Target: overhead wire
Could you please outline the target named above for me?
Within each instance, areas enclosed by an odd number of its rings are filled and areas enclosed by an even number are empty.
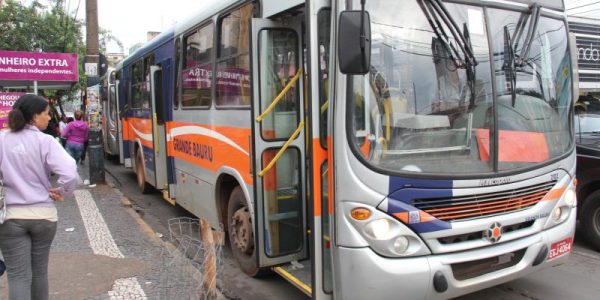
[[[589,3],[574,7],[568,8],[565,10],[571,10],[585,7],[593,5],[600,4],[600,1],[594,1],[596,2]]]

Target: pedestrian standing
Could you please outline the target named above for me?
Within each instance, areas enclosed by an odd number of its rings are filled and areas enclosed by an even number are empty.
[[[62,137],[66,139],[66,150],[78,163],[81,158],[82,154],[84,150],[84,145],[88,138],[88,133],[89,129],[87,123],[82,120],[83,115],[81,111],[75,111],[74,115],[76,120],[67,125],[62,136]]]
[[[51,244],[56,233],[58,216],[54,201],[63,201],[65,197],[71,195],[79,180],[75,162],[54,138],[41,132],[47,127],[50,120],[48,100],[36,95],[24,95],[16,101],[8,117],[10,130],[0,134],[0,168],[3,178],[7,211],[5,222],[0,227],[0,248],[4,256],[8,274],[9,300],[26,299],[45,300],[49,298],[48,274],[48,263]],[[52,187],[49,178],[51,172],[58,176],[57,187]]]
[[[67,117],[64,115],[63,115],[59,123],[59,134],[61,143],[64,148],[66,144],[66,141],[63,137],[62,139],[62,134],[65,130],[68,122],[67,121]]]

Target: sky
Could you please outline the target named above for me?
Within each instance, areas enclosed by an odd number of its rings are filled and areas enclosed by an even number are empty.
[[[178,21],[185,21],[190,15],[216,0],[112,0],[97,0],[98,4],[99,23],[100,27],[111,31],[113,35],[123,43],[125,49],[125,53],[128,54],[129,48],[139,42],[146,42],[146,33],[149,31],[155,31],[160,32],[171,27]],[[85,0],[65,0],[65,4],[73,14],[77,11],[77,18],[85,20]],[[109,43],[107,46],[107,52],[121,52],[116,43]]]
[[[99,23],[101,27],[109,30],[122,41],[125,47],[125,53],[128,53],[128,48],[137,43],[146,41],[146,31],[161,31],[174,25],[178,20],[182,21],[203,7],[219,0],[168,0],[164,1],[158,0],[98,0],[99,10]],[[568,14],[584,17],[600,18],[600,0],[565,0]],[[78,2],[81,1],[78,18],[85,19],[85,0],[65,0],[74,12]],[[118,52],[119,50],[116,44],[108,44],[108,52]]]
[[[146,32],[151,31],[160,32],[174,25],[176,22],[186,20],[190,15],[204,7],[219,0],[97,0],[99,12],[99,27],[112,31],[110,32],[124,44],[125,55],[129,53],[129,48],[139,42],[146,42]],[[600,0],[565,0],[568,15],[600,19]],[[68,10],[79,19],[85,20],[85,0],[64,0]],[[116,43],[109,43],[107,47],[108,52],[121,52]],[[20,0],[25,3],[31,0]]]

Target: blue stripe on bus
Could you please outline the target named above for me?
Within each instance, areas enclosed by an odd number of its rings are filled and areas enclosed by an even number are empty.
[[[406,188],[411,188],[434,189],[452,189],[453,185],[453,180],[442,180],[422,179],[414,178],[394,177],[390,177],[389,184],[389,193],[393,193],[395,191],[399,189]]]
[[[412,204],[414,199],[422,199],[445,198],[452,198],[452,189],[435,189],[413,188],[404,188],[391,193],[388,197],[408,204]]]
[[[406,225],[417,233],[422,233],[435,231],[449,229],[451,228],[451,224],[448,222],[435,219],[430,221],[422,222],[419,220],[418,222],[406,224]],[[395,213],[408,212],[415,212],[419,213],[421,211],[411,205],[399,200],[390,197],[388,200],[388,209],[387,213],[391,215]]]
[[[394,177],[390,177],[388,203],[388,214],[407,212],[419,212],[420,210],[411,205],[416,198],[422,200],[427,199],[452,198],[453,194],[453,180],[434,180]],[[405,224],[417,233],[422,233],[450,229],[451,223],[435,219],[425,222],[419,222]]]
[[[417,233],[423,233],[436,231],[450,229],[452,225],[448,222],[443,221],[439,220],[433,220],[433,221],[410,224],[409,227]]]

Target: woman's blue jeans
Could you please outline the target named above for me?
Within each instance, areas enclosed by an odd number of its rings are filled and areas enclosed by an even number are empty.
[[[67,142],[66,146],[66,150],[69,154],[69,155],[75,159],[78,164],[80,160],[84,149],[84,145],[82,144],[76,144]]]
[[[48,274],[48,267],[50,248],[56,232],[57,227],[57,223],[45,220],[10,219],[0,226],[0,248],[4,257],[8,275],[9,297],[10,300],[47,300],[49,297]]]

